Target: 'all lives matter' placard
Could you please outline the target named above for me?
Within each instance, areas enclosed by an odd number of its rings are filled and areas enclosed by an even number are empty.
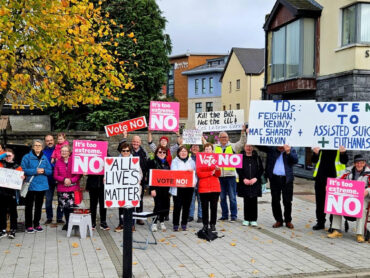
[[[140,188],[141,174],[139,157],[105,157],[105,184],[104,190],[105,206],[106,208],[113,207],[137,207],[140,202]]]

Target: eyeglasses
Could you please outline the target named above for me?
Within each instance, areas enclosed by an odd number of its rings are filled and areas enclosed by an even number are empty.
[[[34,147],[42,147],[42,145],[34,145]]]
[[[129,153],[131,151],[129,150],[121,150],[121,152],[125,152]]]
[[[166,154],[166,152],[164,151],[158,151],[158,154]]]
[[[220,139],[223,138],[229,138],[226,136],[223,136],[219,137]]]

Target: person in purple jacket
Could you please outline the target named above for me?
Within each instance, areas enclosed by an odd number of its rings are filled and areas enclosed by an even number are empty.
[[[66,223],[61,230],[67,230],[68,226],[69,216],[73,208],[74,202],[74,192],[79,190],[80,186],[79,181],[82,175],[72,174],[72,159],[70,156],[71,151],[69,146],[67,144],[61,148],[61,159],[57,160],[54,170],[54,178],[57,182],[58,202],[58,206],[62,207],[65,217]]]

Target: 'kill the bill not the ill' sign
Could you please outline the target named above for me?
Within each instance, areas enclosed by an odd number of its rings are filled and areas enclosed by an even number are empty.
[[[151,101],[150,103],[149,130],[175,131],[179,131],[179,111],[180,107],[178,102],[169,102]]]
[[[149,181],[149,185],[152,186],[175,187],[194,187],[194,171],[178,170],[165,170],[151,169],[150,172]]]
[[[200,167],[215,165],[221,167],[223,167],[242,168],[242,160],[243,162],[242,154],[237,154],[215,153],[197,153],[196,166],[197,168]]]
[[[135,130],[142,129],[147,127],[147,124],[145,116],[144,116],[133,119],[105,126],[105,129],[107,137],[115,136],[116,135],[121,134],[125,131],[130,132]]]
[[[141,178],[140,165],[140,161],[139,157],[105,157],[105,173],[104,194],[105,206],[106,208],[115,207],[122,207],[127,208],[140,206],[140,184]]]
[[[361,218],[363,213],[364,192],[365,186],[365,182],[361,181],[338,179],[332,178],[328,178],[327,181],[325,207],[325,213],[337,215],[349,216],[350,217]]]
[[[72,174],[82,174],[86,173],[90,175],[104,175],[104,159],[107,155],[108,145],[108,141],[100,141],[78,140],[73,140],[72,165]]]
[[[4,168],[0,168],[0,187],[8,188],[18,190],[20,190],[22,186],[23,182],[22,176],[24,176],[24,172],[11,169]]]
[[[228,110],[226,111],[217,111],[207,112],[195,113],[195,126],[197,130],[202,130],[203,132],[214,131],[238,130],[241,130],[244,124],[244,110]]]

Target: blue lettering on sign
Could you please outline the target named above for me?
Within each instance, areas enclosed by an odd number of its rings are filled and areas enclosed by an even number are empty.
[[[261,135],[259,136],[263,135],[262,132],[263,134],[262,130],[264,129],[260,128],[261,129],[253,128],[249,128],[249,134],[252,135]]]
[[[289,100],[274,100],[273,102],[276,104],[275,109],[275,111],[280,111],[278,110],[284,111],[288,111],[295,112],[296,109],[294,104],[291,104]]]
[[[353,135],[354,137],[357,136],[361,136],[370,137],[370,126],[354,126],[353,129],[353,133],[354,131]]]
[[[344,137],[334,137],[334,148],[338,148],[341,146],[343,146],[348,149],[370,149],[370,138],[356,137],[350,137],[352,138]]]
[[[282,137],[260,137],[260,144],[263,145],[285,145],[286,143],[286,138]]]
[[[315,136],[348,136],[349,132],[349,127],[345,126],[335,125],[336,126],[324,125],[317,125],[319,126],[315,126],[314,135]]]

